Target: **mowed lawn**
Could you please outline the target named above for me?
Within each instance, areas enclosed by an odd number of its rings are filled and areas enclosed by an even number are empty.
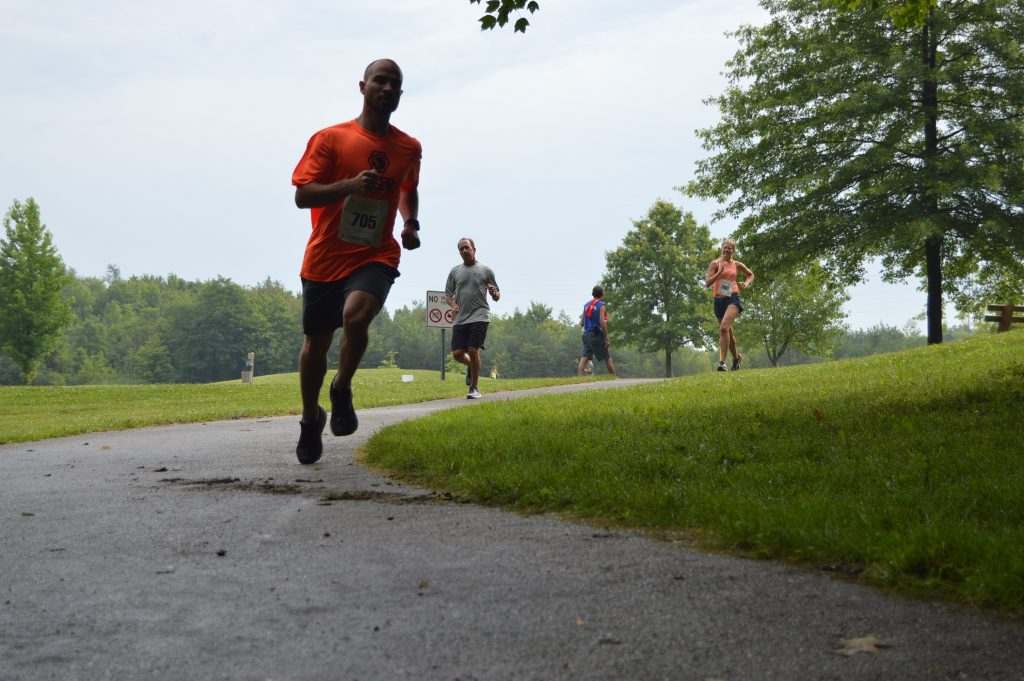
[[[369,441],[365,459],[371,465],[408,481],[451,492],[463,498],[529,512],[556,512],[597,523],[646,529],[715,549],[796,562],[907,592],[931,595],[1021,613],[1024,605],[1024,331],[1018,331],[858,360],[776,369],[707,374],[621,390],[546,396],[523,401],[483,404],[472,410],[450,410],[382,430]]]
[[[297,414],[301,411],[297,373],[256,377],[254,384],[244,385],[239,380],[207,384],[99,385],[56,387],[0,387],[0,444],[100,431],[124,429],[152,425]],[[438,371],[387,369],[366,369],[358,372],[354,380],[354,405],[358,409],[425,401],[466,395],[463,374],[448,374],[443,382]],[[483,391],[519,390],[595,379],[569,377],[548,379],[486,380]],[[326,381],[321,394],[321,404],[330,405]],[[414,376],[411,382],[403,382],[403,375]]]

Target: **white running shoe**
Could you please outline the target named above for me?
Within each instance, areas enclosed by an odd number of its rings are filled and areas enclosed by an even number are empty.
[[[471,387],[467,395],[467,399],[479,399],[483,397],[476,387]]]

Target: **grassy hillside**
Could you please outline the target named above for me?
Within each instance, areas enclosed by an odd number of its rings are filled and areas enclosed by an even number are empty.
[[[596,394],[561,395],[445,412],[383,430],[368,443],[367,462],[413,481],[472,499],[528,511],[554,511],[595,521],[647,528],[756,556],[794,560],[904,590],[943,595],[968,602],[1024,613],[1024,330],[846,362],[689,377],[659,384]]]

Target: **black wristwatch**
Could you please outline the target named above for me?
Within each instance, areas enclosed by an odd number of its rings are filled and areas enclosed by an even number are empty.
[[[406,227],[412,226],[415,231],[420,231],[420,225],[418,219],[414,218],[406,219],[404,225]]]

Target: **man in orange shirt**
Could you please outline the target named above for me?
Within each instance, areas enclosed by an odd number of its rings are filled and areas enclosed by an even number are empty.
[[[408,251],[419,247],[418,184],[422,148],[418,141],[390,124],[391,114],[397,109],[402,92],[403,75],[398,65],[390,59],[372,61],[358,85],[364,101],[358,118],[314,133],[292,176],[297,207],[311,209],[312,230],[302,263],[304,341],[299,359],[300,387],[304,407],[296,453],[301,464],[315,463],[322,455],[322,433],[328,420],[326,412],[319,404],[319,395],[328,367],[327,356],[337,328],[343,328],[338,371],[330,385],[331,431],[336,436],[353,434],[359,425],[352,403],[351,381],[367,347],[369,326],[382,307],[398,273],[400,249],[393,232],[397,212],[403,217],[402,244]]]

